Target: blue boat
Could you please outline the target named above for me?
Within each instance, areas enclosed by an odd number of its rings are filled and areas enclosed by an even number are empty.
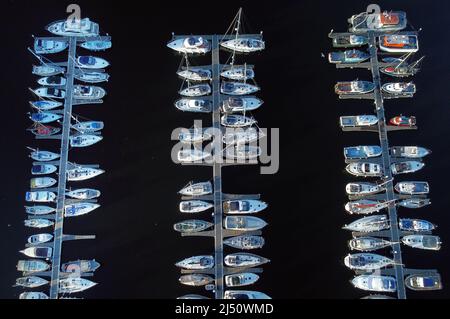
[[[380,146],[356,146],[352,147],[348,147],[344,148],[344,155],[346,159],[363,159],[380,156],[382,154],[382,150]]]
[[[38,113],[34,113],[30,114],[30,119],[35,122],[44,124],[53,122],[62,118],[62,116],[61,115],[47,112],[40,112]]]
[[[353,49],[354,50],[349,50],[336,52],[332,52],[328,54],[328,59],[330,63],[336,63],[334,64],[345,63],[359,63],[367,60],[371,57],[368,53],[361,51]]]
[[[43,111],[48,110],[49,110],[62,106],[62,102],[53,101],[42,100],[38,101],[30,102],[31,105],[35,108]]]

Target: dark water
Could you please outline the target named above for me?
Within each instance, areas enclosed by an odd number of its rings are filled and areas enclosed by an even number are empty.
[[[190,180],[207,180],[213,172],[208,168],[188,168],[175,165],[170,158],[172,128],[189,127],[196,116],[175,111],[173,105],[180,83],[175,74],[180,59],[165,47],[172,33],[223,33],[241,4],[252,32],[263,30],[267,48],[263,54],[249,57],[247,61],[256,65],[257,81],[263,89],[259,95],[266,103],[255,114],[261,127],[279,127],[281,132],[281,167],[277,175],[260,175],[257,167],[224,168],[224,191],[231,193],[261,193],[271,208],[262,215],[270,224],[264,231],[267,244],[260,254],[271,259],[255,289],[264,291],[275,298],[358,298],[365,294],[352,288],[348,281],[353,275],[342,265],[342,258],[348,251],[346,243],[350,235],[339,228],[351,219],[344,212],[344,185],[352,179],[344,173],[343,146],[378,143],[378,136],[368,133],[342,133],[337,125],[339,116],[372,112],[373,106],[369,101],[338,101],[331,88],[336,80],[369,79],[368,71],[336,70],[320,56],[331,49],[327,34],[330,30],[345,31],[349,15],[363,11],[369,2],[354,1],[336,2],[323,1],[231,2],[222,2],[220,7],[209,2],[166,2],[147,8],[136,2],[76,1],[82,6],[83,14],[100,23],[103,31],[113,35],[113,51],[101,55],[112,62],[111,79],[107,86],[108,95],[103,106],[78,106],[76,112],[87,118],[105,121],[104,140],[95,147],[70,152],[70,160],[80,163],[99,163],[108,173],[81,185],[102,190],[101,208],[89,215],[65,222],[65,232],[71,234],[97,234],[95,241],[65,243],[63,260],[94,257],[103,264],[94,279],[99,285],[83,294],[86,298],[170,298],[197,291],[179,286],[175,262],[190,255],[212,253],[213,239],[180,238],[172,229],[172,224],[179,220],[177,191]],[[443,249],[437,253],[404,248],[404,262],[410,268],[438,268],[443,276],[444,290],[431,293],[407,293],[412,298],[445,298],[450,296],[448,270],[450,254],[448,247],[450,219],[448,215],[449,101],[449,21],[447,15],[450,5],[445,2],[397,1],[394,8],[385,1],[379,4],[386,9],[404,9],[415,28],[422,28],[420,39],[421,53],[427,56],[422,71],[414,80],[419,89],[414,99],[386,101],[387,116],[406,114],[416,115],[420,129],[416,132],[391,133],[391,145],[415,144],[431,148],[434,152],[426,161],[427,167],[410,179],[430,181],[433,205],[418,211],[400,210],[400,216],[422,217],[439,224],[437,232],[444,242]],[[47,23],[64,17],[67,1],[3,1],[1,96],[3,114],[1,206],[0,239],[1,255],[0,298],[16,298],[21,291],[10,287],[17,276],[15,265],[26,238],[32,233],[22,225],[24,196],[28,184],[30,164],[25,145],[57,150],[57,142],[37,142],[24,130],[30,123],[27,119],[29,93],[26,87],[34,87],[35,79],[30,73],[34,59],[25,49],[32,44],[31,34],[45,35],[43,28]]]

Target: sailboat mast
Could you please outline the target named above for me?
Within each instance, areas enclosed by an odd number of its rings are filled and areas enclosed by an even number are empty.
[[[242,8],[239,9],[236,19],[237,17],[236,29],[235,27],[236,34],[235,38],[236,44],[238,39],[240,27],[241,22],[241,18]],[[231,65],[234,66],[236,51],[234,48],[233,52]]]

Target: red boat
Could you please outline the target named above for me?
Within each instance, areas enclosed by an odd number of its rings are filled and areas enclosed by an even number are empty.
[[[34,135],[42,137],[54,135],[60,132],[61,130],[61,128],[57,127],[47,126],[39,124],[40,125],[37,125],[31,129],[30,130]]]
[[[416,118],[413,116],[405,116],[402,115],[392,118],[390,121],[391,124],[397,126],[408,126],[408,127],[416,125]]]

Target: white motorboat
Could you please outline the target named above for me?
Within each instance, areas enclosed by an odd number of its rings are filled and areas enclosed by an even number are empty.
[[[93,145],[101,141],[103,138],[102,136],[96,135],[83,134],[83,135],[70,136],[70,146],[73,147],[77,148],[88,147]]]
[[[230,230],[249,231],[254,231],[259,230],[265,227],[267,224],[265,221],[259,218],[251,216],[227,216],[224,221],[224,226],[225,228]]]
[[[19,299],[27,299],[31,300],[36,299],[49,299],[48,295],[42,292],[24,292],[19,295]]]
[[[32,167],[31,171],[32,175],[42,175],[51,174],[57,171],[57,167],[55,165],[47,164],[34,164]]]
[[[264,102],[260,99],[253,97],[241,96],[243,97],[229,97],[222,102],[222,108],[223,112],[227,113],[252,111],[258,109],[263,103]]]
[[[380,184],[365,182],[355,182],[351,183],[348,183],[345,188],[348,195],[354,195],[363,196],[377,193],[383,191],[385,188],[384,184]]]
[[[30,219],[24,221],[24,225],[27,227],[36,228],[46,228],[52,226],[53,226],[54,222],[50,220],[44,219]]]
[[[259,200],[232,200],[228,201],[223,201],[223,209],[224,213],[229,214],[252,214],[260,212],[268,207],[267,203]]]
[[[421,195],[428,194],[430,189],[428,183],[426,182],[408,181],[404,181],[406,182],[400,182],[396,184],[394,188],[397,192],[401,194],[412,195]]]
[[[252,142],[256,141],[262,137],[262,135],[259,135],[257,130],[255,128],[251,127],[243,130],[241,129],[227,129],[224,134],[222,138],[223,142],[224,143],[228,145],[243,144],[248,144]]]
[[[414,198],[411,198],[400,201],[398,204],[399,206],[412,209],[422,208],[423,207],[431,204],[431,201],[428,199]]]
[[[399,227],[400,229],[405,231],[422,232],[426,232],[434,230],[437,226],[428,221],[419,219],[410,219],[406,218],[404,219],[399,219]]]
[[[378,118],[374,115],[359,115],[357,116],[341,116],[340,119],[340,124],[342,128],[351,127],[366,127],[376,125],[378,122]]]
[[[42,272],[47,270],[50,268],[50,264],[42,260],[19,260],[17,264],[17,271],[24,272]]]
[[[249,67],[245,66],[232,66],[229,68],[224,69],[220,74],[221,76],[230,80],[237,81],[244,81],[248,79],[252,79],[256,76],[255,75],[253,68]]]
[[[47,243],[53,239],[53,234],[43,233],[42,234],[38,234],[30,236],[27,241],[30,244],[36,245],[37,244]]]
[[[389,206],[389,202],[388,201],[384,202],[371,200],[362,199],[362,200],[353,201],[346,203],[345,208],[346,211],[351,214],[367,215],[375,212],[379,212],[380,210],[385,209]]]
[[[346,81],[344,82],[337,82],[334,89],[335,89],[335,93],[341,95],[355,95],[364,94],[372,92],[374,90],[375,86],[373,82],[363,81]]]
[[[382,152],[382,151],[381,147],[376,145],[374,146],[364,146],[344,147],[344,155],[345,159],[364,159],[376,157],[381,156]]]
[[[261,147],[256,146],[252,145],[242,144],[238,144],[238,145],[226,149],[225,154],[225,155],[227,159],[238,160],[252,160],[256,159],[260,156],[262,151]]]
[[[178,193],[185,196],[200,196],[207,195],[212,193],[213,189],[212,183],[208,181],[209,182],[192,183],[192,182],[187,185],[182,189]]]
[[[34,258],[40,258],[47,259],[52,257],[53,249],[52,247],[29,247],[25,249],[20,251],[20,252],[29,257]]]
[[[62,39],[58,40],[50,39],[36,38],[34,42],[34,52],[37,54],[53,54],[61,52],[68,48],[69,44],[67,40],[66,39]]]
[[[427,250],[440,250],[442,244],[440,239],[438,236],[428,235],[407,235],[402,238],[402,242],[406,245],[415,248]]]
[[[103,82],[108,81],[110,77],[108,73],[91,70],[81,70],[81,68],[79,72],[75,72],[74,76],[77,80],[82,81],[88,83],[99,83]]]
[[[390,224],[387,215],[373,215],[371,216],[364,217],[344,226],[343,229],[358,232],[371,232],[384,230],[389,228]]]
[[[194,128],[190,129],[182,129],[180,133],[179,134],[179,138],[180,142],[188,144],[204,142],[203,141],[209,140],[212,138],[212,134],[208,132],[208,129],[205,129]]]
[[[237,273],[239,274],[234,274],[225,276],[225,283],[227,287],[239,287],[251,285],[258,281],[259,277],[257,274],[251,273]]]
[[[438,290],[442,289],[442,285],[441,276],[437,273],[431,273],[429,274],[414,274],[410,275],[405,278],[405,284],[409,289],[417,291],[425,291]]]
[[[199,84],[195,85],[191,85],[186,88],[179,91],[179,94],[183,96],[192,97],[196,97],[203,96],[211,94],[211,86],[208,84]]]
[[[180,202],[179,207],[180,212],[185,213],[199,213],[207,210],[213,207],[213,204],[212,204],[208,202],[197,200],[192,200],[190,201],[184,201]]]
[[[189,163],[198,161],[202,161],[207,158],[211,156],[211,154],[207,152],[195,149],[184,149],[179,151],[177,157],[179,162],[184,163]]]
[[[214,267],[214,257],[210,255],[201,255],[199,256],[195,256],[187,258],[175,264],[178,267],[190,270],[197,270],[210,269]]]
[[[36,288],[44,285],[50,282],[40,277],[34,276],[28,276],[26,277],[17,278],[15,286],[19,286],[27,288]]]
[[[52,161],[57,159],[61,156],[59,154],[47,151],[36,150],[32,149],[30,156],[33,160],[45,162],[48,161]]]
[[[236,82],[222,82],[220,89],[220,90],[222,94],[233,95],[245,95],[252,94],[260,90],[260,88],[254,85],[246,83]]]
[[[56,87],[65,86],[67,82],[66,78],[65,78],[61,76],[48,76],[50,77],[45,77],[38,79],[37,83],[42,86]]]
[[[79,20],[65,20],[57,21],[47,26],[46,29],[50,32],[56,35],[60,36],[64,36],[71,37],[69,36],[82,37],[93,37],[99,35],[99,25],[88,18],[86,18]]]
[[[226,256],[225,255],[224,261],[225,265],[231,267],[256,267],[267,263],[271,261],[270,260],[266,258],[254,254],[248,253],[233,253],[235,254],[230,254]]]
[[[385,240],[381,238],[373,237],[356,237],[358,238],[354,238],[349,241],[349,246],[352,250],[365,251],[372,251],[385,248],[393,244],[392,243],[392,242]]]
[[[407,27],[407,22],[406,13],[402,11],[386,11],[382,12],[378,12],[374,13],[363,12],[359,14],[354,15],[347,20],[350,24],[349,32],[354,33],[362,33],[370,31],[376,31],[380,32],[385,31],[398,31],[403,29]]]
[[[416,146],[400,146],[396,147],[391,147],[390,150],[391,155],[397,157],[414,158],[414,159],[418,158],[422,158],[432,153],[431,152],[431,151],[425,148]]]
[[[60,279],[59,284],[59,292],[63,294],[68,294],[72,293],[81,292],[91,288],[98,284],[96,283],[91,281],[83,278],[77,277],[68,277],[70,278]]]
[[[262,299],[273,299],[264,293],[257,291],[236,290],[226,290],[224,293],[224,299],[247,300],[250,299],[264,300]]]
[[[52,192],[44,191],[38,191],[36,192],[27,192],[25,197],[26,201],[31,202],[38,202],[42,203],[47,202],[54,202],[56,198],[56,194]]]
[[[47,215],[52,213],[56,211],[56,208],[51,207],[47,206],[25,206],[25,209],[27,214],[36,215]]]
[[[235,128],[241,128],[245,127],[250,126],[257,123],[257,121],[252,117],[247,117],[243,115],[231,114],[226,114],[221,117],[221,123],[223,126]]]
[[[81,181],[90,179],[95,177],[104,173],[105,171],[100,169],[85,167],[76,167],[78,168],[71,169],[67,171],[67,175],[68,181]]]
[[[182,111],[192,112],[203,113],[208,113],[212,111],[212,103],[210,100],[202,99],[195,99],[183,98],[178,100],[174,103],[174,104],[176,108]]]
[[[387,93],[394,95],[410,95],[415,93],[416,92],[416,88],[415,84],[411,83],[402,83],[396,82],[394,83],[386,83],[382,86],[382,90]]]
[[[103,69],[109,66],[110,64],[109,62],[102,58],[91,56],[80,56],[76,59],[77,65],[77,67],[85,69]]]
[[[352,280],[352,284],[357,288],[368,291],[385,292],[395,292],[397,288],[396,287],[396,279],[390,276],[370,275],[361,275],[356,277]]]
[[[168,47],[174,50],[182,53],[195,54],[203,54],[208,53],[211,49],[211,44],[207,40],[202,37],[196,36],[191,36],[186,38],[178,39],[172,41],[167,44]]]
[[[72,191],[66,193],[66,196],[76,199],[83,200],[89,200],[94,199],[100,197],[101,193],[99,190],[84,188],[80,189],[79,189]]]
[[[36,95],[43,98],[58,99],[64,99],[66,95],[66,92],[63,90],[55,88],[47,87],[42,87],[32,90]]]
[[[399,162],[392,164],[391,163],[391,168],[392,174],[396,175],[397,174],[403,174],[416,172],[423,168],[426,165],[422,162],[416,161],[407,161],[403,162]]]
[[[212,74],[211,70],[203,68],[189,68],[177,72],[178,75],[183,78],[192,81],[206,81],[211,80],[212,76]]]
[[[188,275],[184,275],[179,278],[179,282],[182,284],[195,287],[204,286],[213,282],[214,278],[210,276],[202,274],[190,274]]]
[[[65,206],[64,216],[67,217],[74,217],[83,215],[87,214],[100,207],[100,205],[99,204],[78,202],[80,203],[78,203],[70,204]]]
[[[75,85],[73,88],[73,97],[77,99],[89,99],[87,100],[95,99],[99,99],[103,98],[106,94],[106,91],[102,88],[97,86]]]
[[[250,53],[263,50],[265,49],[265,44],[263,40],[253,38],[243,37],[238,37],[240,38],[233,39],[226,41],[220,43],[220,45],[227,49],[243,53]]]
[[[368,177],[381,177],[383,174],[381,165],[373,163],[361,162],[354,162],[347,165],[346,170],[349,173],[355,176]]]
[[[35,189],[44,188],[48,188],[56,184],[57,182],[57,180],[53,178],[47,177],[41,177],[37,178],[34,178],[30,180],[30,188]]]

